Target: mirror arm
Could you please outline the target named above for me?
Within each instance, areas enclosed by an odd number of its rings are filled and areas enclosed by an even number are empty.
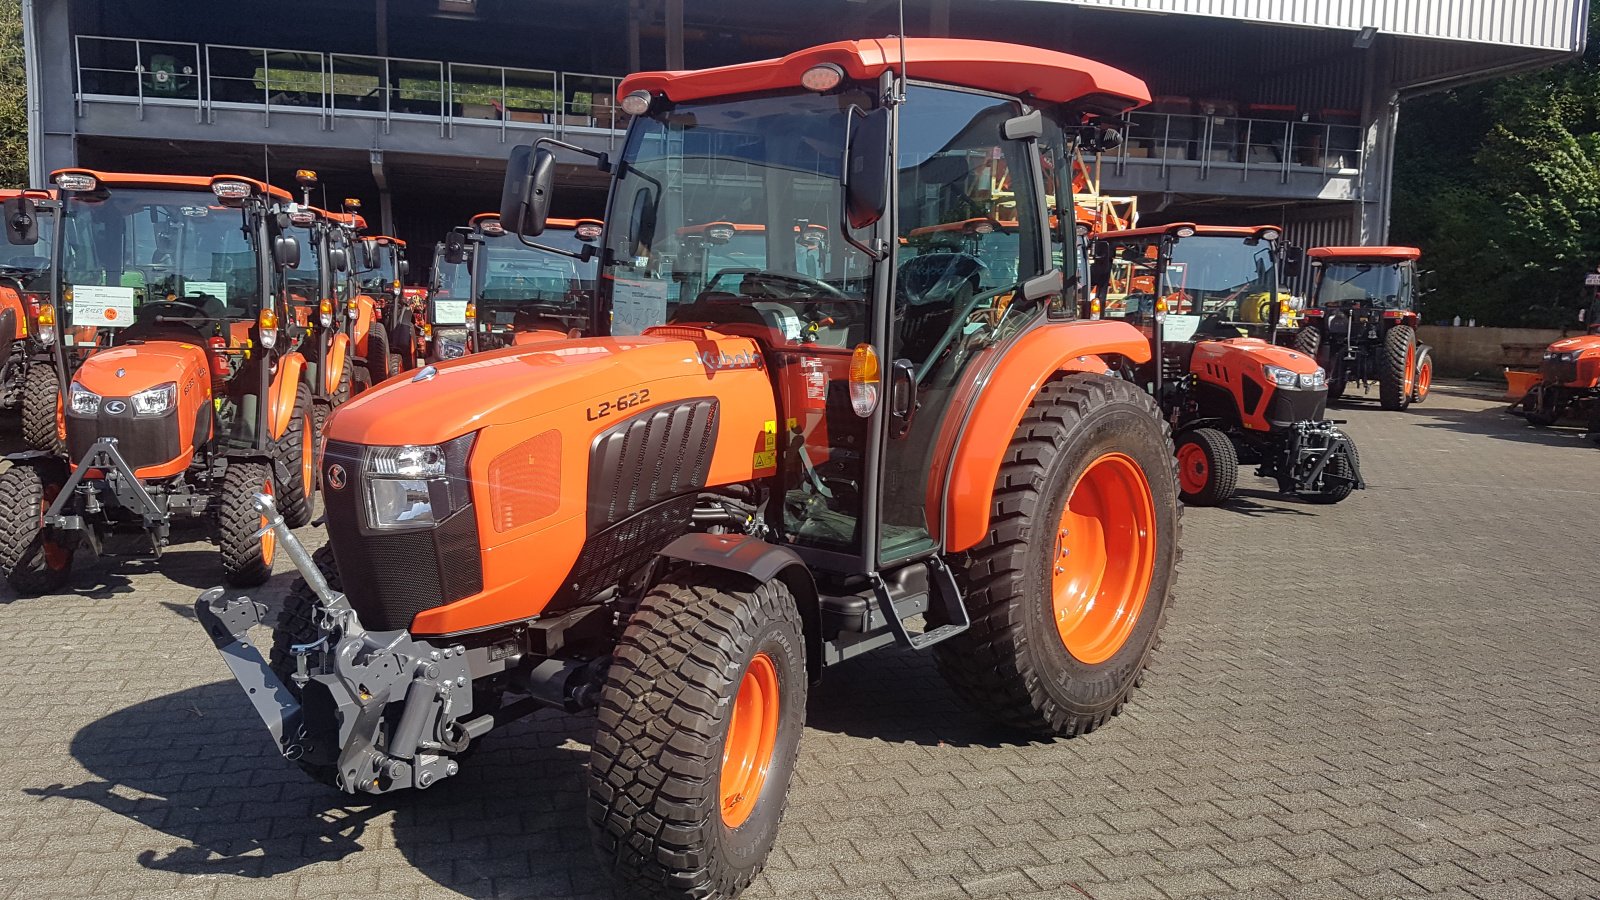
[[[534,148],[544,145],[562,148],[595,159],[597,170],[603,173],[611,173],[613,167],[608,153],[592,150],[570,143],[552,138],[544,137],[535,140]]]
[[[883,245],[884,241],[875,241],[876,248],[856,239],[851,233],[849,203],[849,181],[848,162],[855,118],[858,113],[865,114],[858,106],[852,105],[846,116],[846,130],[844,138],[844,159],[841,168],[841,196],[847,202],[841,203],[839,224],[841,237],[851,246],[864,254],[874,262],[882,262],[888,255],[888,250]]]
[[[531,241],[519,232],[515,232],[519,242],[528,248],[563,256],[584,262],[588,261],[594,257],[594,249],[592,245],[584,245],[584,250],[580,252],[575,252],[559,248],[542,245]]]

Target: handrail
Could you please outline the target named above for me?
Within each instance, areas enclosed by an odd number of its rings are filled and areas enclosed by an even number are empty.
[[[1202,179],[1210,176],[1215,169],[1239,170],[1245,180],[1251,171],[1273,170],[1284,183],[1296,172],[1321,171],[1327,176],[1359,174],[1363,163],[1363,130],[1360,126],[1331,122],[1175,113],[1135,112],[1129,114],[1129,134],[1112,159],[1118,174],[1124,174],[1129,166],[1158,165],[1164,176],[1171,167],[1199,168]]]

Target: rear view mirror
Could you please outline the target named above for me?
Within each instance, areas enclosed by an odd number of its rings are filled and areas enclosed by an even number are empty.
[[[1283,248],[1282,254],[1284,271],[1286,278],[1291,280],[1299,278],[1302,272],[1305,257],[1303,248],[1289,244]]]
[[[341,272],[347,271],[349,262],[347,254],[344,248],[331,248],[329,251],[329,262],[331,267],[334,271]]]
[[[465,256],[465,236],[458,232],[451,232],[445,236],[442,254],[444,261],[453,265],[458,265],[464,262]]]
[[[654,193],[648,186],[641,186],[635,191],[630,218],[632,241],[636,248],[648,248],[653,245],[656,222],[656,207]]]
[[[273,245],[273,255],[276,265],[282,269],[298,268],[300,260],[300,246],[298,240],[292,235],[278,235],[275,239]]]
[[[11,245],[28,246],[36,245],[39,241],[39,236],[36,203],[30,198],[20,196],[4,201],[3,210],[8,241]]]
[[[507,164],[500,207],[500,222],[504,229],[527,236],[538,236],[543,232],[549,211],[553,185],[555,159],[553,153],[541,147],[518,146],[513,149]]]
[[[409,261],[405,259],[400,259],[398,265],[398,272],[402,279],[409,274]]]
[[[888,159],[890,136],[890,115],[887,109],[880,108],[858,116],[851,114],[852,125],[845,150],[845,206],[846,222],[852,229],[865,229],[876,223],[886,212],[889,192]]]

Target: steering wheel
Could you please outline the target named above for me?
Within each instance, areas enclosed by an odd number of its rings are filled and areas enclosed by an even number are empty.
[[[206,311],[203,299],[197,303],[179,299],[168,300],[148,301],[141,305],[137,318],[144,318],[147,311],[151,320],[160,317],[156,310],[162,307],[173,306],[185,307],[195,312],[195,318],[212,318]]]
[[[821,280],[796,274],[782,273],[763,270],[746,274],[746,280],[741,285],[741,296],[754,297],[758,298],[762,295],[750,294],[744,290],[745,285],[753,284],[758,285],[769,281],[794,286],[813,295],[819,295],[835,299],[849,299],[847,295],[837,288]]]

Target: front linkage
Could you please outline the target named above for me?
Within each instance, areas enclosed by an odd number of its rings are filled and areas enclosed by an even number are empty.
[[[1366,485],[1360,471],[1359,460],[1353,441],[1339,429],[1334,421],[1296,422],[1284,433],[1281,454],[1276,461],[1265,455],[1256,475],[1276,479],[1282,492],[1288,494],[1315,494],[1325,492],[1330,482],[1349,483],[1353,489],[1364,490]],[[1342,457],[1346,466],[1329,468]]]

